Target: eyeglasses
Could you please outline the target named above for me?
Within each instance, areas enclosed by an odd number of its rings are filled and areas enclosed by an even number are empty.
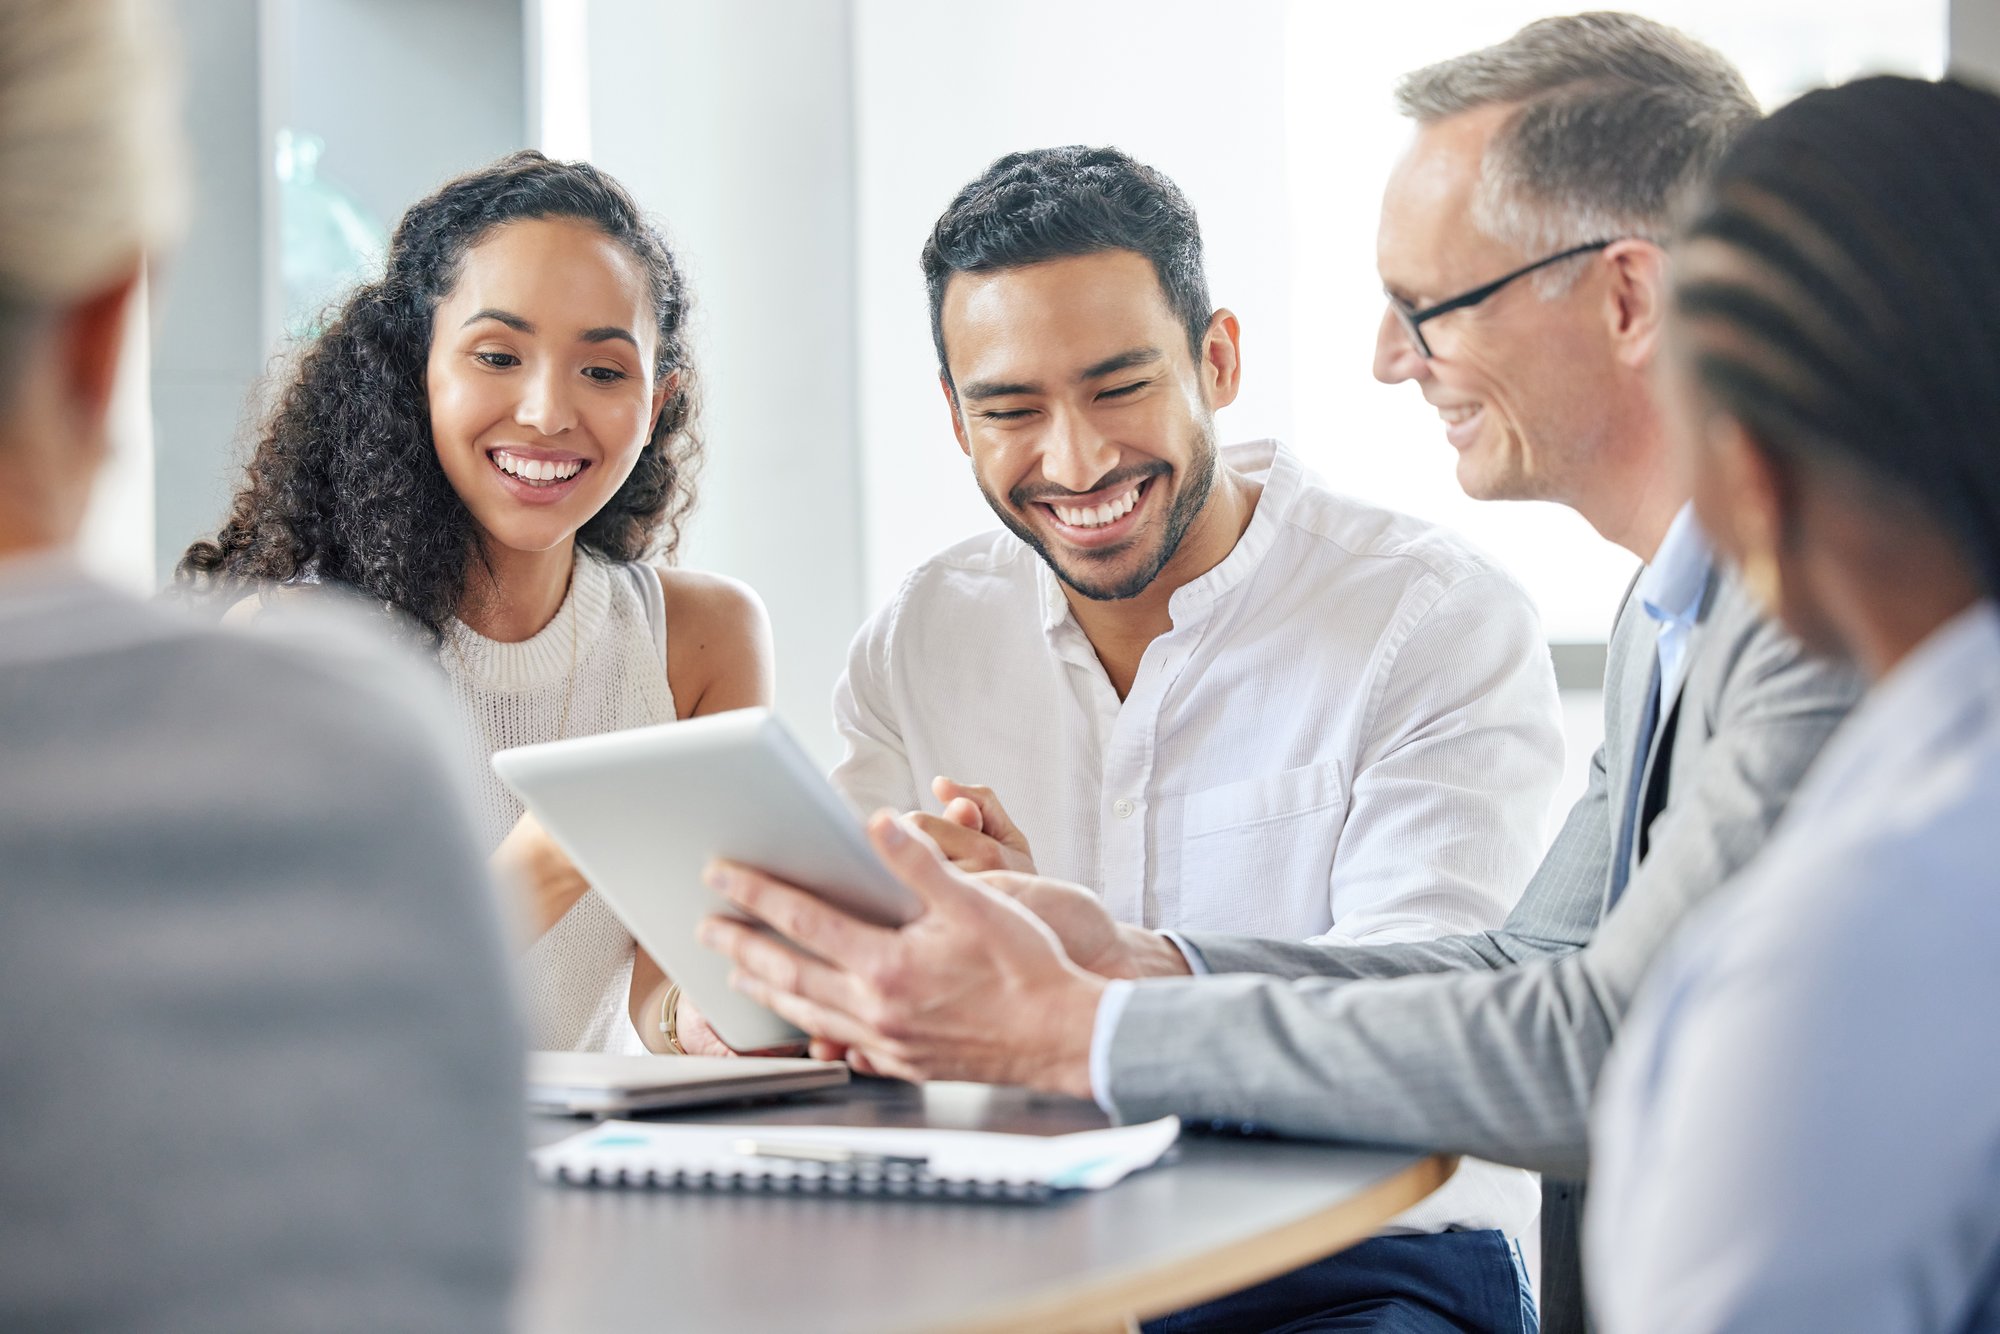
[[[1510,272],[1495,280],[1420,310],[1415,309],[1394,294],[1385,292],[1391,310],[1411,342],[1426,360],[1434,356],[1421,331],[1422,324],[1441,315],[1478,305],[1515,280],[1548,266],[1575,256],[1603,249],[1615,243],[1618,237],[1580,245],[1543,258]]]

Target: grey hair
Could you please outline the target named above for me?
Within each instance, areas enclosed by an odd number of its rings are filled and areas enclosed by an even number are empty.
[[[1486,148],[1471,208],[1475,227],[1533,257],[1610,238],[1641,237],[1664,245],[1733,141],[1762,115],[1739,71],[1720,53],[1672,28],[1630,13],[1596,12],[1537,20],[1499,44],[1418,69],[1400,80],[1395,96],[1399,111],[1424,126],[1491,105],[1517,108]],[[1539,291],[1551,296],[1566,288],[1577,271],[1568,264],[1534,275]]]

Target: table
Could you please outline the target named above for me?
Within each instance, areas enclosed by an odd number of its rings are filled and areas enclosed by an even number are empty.
[[[1133,1322],[1233,1291],[1356,1243],[1443,1183],[1456,1166],[1453,1158],[1302,1142],[1199,1135],[1182,1137],[1178,1162],[1140,1173],[1115,1187],[1044,1205],[702,1194],[536,1184],[531,1209],[531,1250],[519,1325],[528,1334],[621,1334],[625,1331],[954,1331],[1088,1331],[1128,1329]],[[693,1109],[679,1119],[752,1124],[922,1125],[1050,1134],[1104,1126],[1107,1118],[1088,1102],[980,1085],[857,1080],[847,1088],[761,1106]],[[573,1133],[587,1123],[537,1116],[531,1131],[537,1145]]]

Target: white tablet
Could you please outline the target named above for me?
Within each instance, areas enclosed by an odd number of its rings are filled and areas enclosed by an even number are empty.
[[[691,995],[719,1036],[736,1050],[751,1050],[799,1040],[798,1030],[727,986],[730,963],[696,943],[696,926],[705,916],[732,908],[703,884],[699,873],[712,858],[736,860],[818,893],[855,916],[883,924],[899,924],[917,915],[918,901],[881,863],[866,840],[861,816],[831,787],[776,717],[767,709],[747,709],[667,724],[516,748],[491,757],[497,774],[522,800],[650,955]]]

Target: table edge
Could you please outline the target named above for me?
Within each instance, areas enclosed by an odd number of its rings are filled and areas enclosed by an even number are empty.
[[[1030,1328],[1051,1332],[1120,1327],[1124,1321],[1146,1319],[1200,1303],[1290,1271],[1367,1239],[1385,1222],[1438,1190],[1458,1168],[1457,1156],[1440,1154],[1424,1157],[1334,1205],[1193,1257],[1182,1257],[1045,1292],[1026,1302],[987,1309],[971,1319],[926,1327],[940,1334],[996,1334]]]

